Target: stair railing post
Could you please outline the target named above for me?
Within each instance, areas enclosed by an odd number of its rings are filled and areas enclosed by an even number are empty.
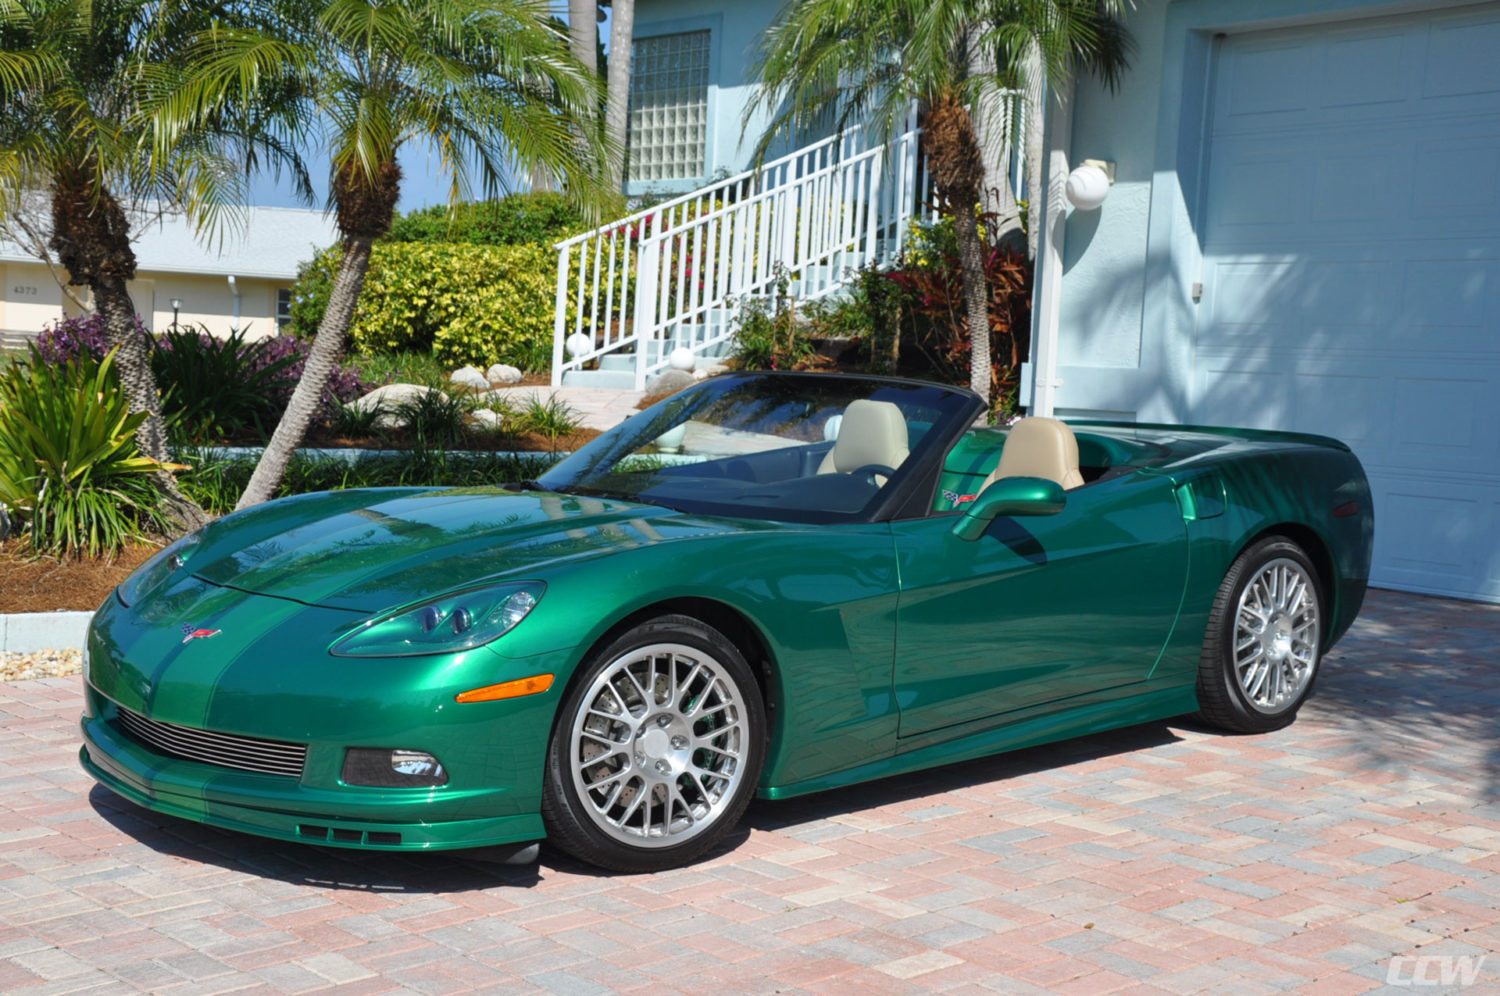
[[[553,355],[551,378],[552,388],[560,387],[562,382],[562,367],[566,334],[566,303],[568,296],[568,262],[571,250],[566,246],[558,248],[557,288],[556,292]]]
[[[660,271],[660,256],[662,241],[660,235],[648,235],[643,228],[640,244],[636,283],[635,312],[632,333],[636,350],[635,379],[635,390],[643,391],[645,387],[650,348],[654,343],[658,284]]]

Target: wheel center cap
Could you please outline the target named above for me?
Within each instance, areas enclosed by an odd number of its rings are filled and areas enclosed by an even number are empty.
[[[1270,645],[1269,652],[1275,657],[1284,657],[1289,653],[1291,645],[1291,620],[1287,616],[1279,614],[1272,620],[1268,633]]]
[[[657,728],[649,730],[642,735],[639,741],[641,748],[648,758],[654,760],[666,757],[671,751],[671,738],[667,731],[663,729]]]

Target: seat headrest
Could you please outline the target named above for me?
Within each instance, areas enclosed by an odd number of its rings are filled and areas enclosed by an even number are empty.
[[[890,402],[861,399],[851,402],[845,409],[834,446],[825,463],[826,471],[848,473],[872,464],[896,468],[907,458],[909,441],[907,424],[898,406]]]
[[[1085,483],[1079,469],[1079,450],[1075,435],[1067,425],[1059,420],[1042,417],[1030,417],[1018,421],[1008,432],[998,465],[985,484],[1008,477],[1035,477],[1054,481],[1066,489],[1080,487]]]

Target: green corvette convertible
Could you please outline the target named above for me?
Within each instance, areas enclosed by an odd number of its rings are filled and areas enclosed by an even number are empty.
[[[390,851],[503,846],[529,857],[540,839],[605,868],[642,872],[694,861],[730,832],[755,794],[772,800],[1191,712],[1228,731],[1265,732],[1289,723],[1312,690],[1322,655],[1350,627],[1365,594],[1373,531],[1370,492],[1357,458],[1331,438],[1255,431],[1025,419],[1006,429],[984,427],[977,395],[936,384],[841,375],[746,374],[715,377],[640,412],[537,479],[493,488],[355,490],[293,497],[229,516],[170,546],[130,577],[95,615],[86,648],[82,765],[124,798],[158,812],[285,840]]]

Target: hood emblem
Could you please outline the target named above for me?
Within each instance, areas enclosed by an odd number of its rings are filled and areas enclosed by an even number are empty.
[[[217,629],[196,628],[193,624],[185,624],[180,628],[183,634],[182,645],[185,645],[195,640],[202,639],[209,639],[220,635],[221,631]]]

